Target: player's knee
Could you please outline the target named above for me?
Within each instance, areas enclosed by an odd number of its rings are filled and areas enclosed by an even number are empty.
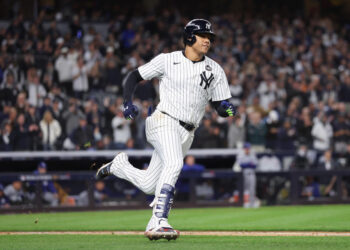
[[[181,159],[177,160],[175,160],[167,163],[166,165],[165,163],[165,167],[167,168],[167,173],[172,175],[177,176],[180,174],[183,164],[183,160]]]
[[[142,191],[146,194],[149,195],[153,195],[155,192],[156,186],[156,182],[154,185],[150,185],[143,187]]]

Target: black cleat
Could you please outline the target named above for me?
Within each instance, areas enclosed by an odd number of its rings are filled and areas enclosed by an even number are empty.
[[[109,163],[104,164],[97,170],[96,174],[96,178],[97,180],[101,180],[110,175],[111,175],[111,171],[110,170],[112,163],[113,162],[109,162]]]

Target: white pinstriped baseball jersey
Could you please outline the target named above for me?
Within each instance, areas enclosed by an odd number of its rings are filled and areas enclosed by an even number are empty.
[[[190,147],[194,137],[194,130],[190,131],[186,130],[176,119],[199,126],[198,125],[204,114],[206,106],[210,100],[215,101],[219,101],[231,98],[230,91],[224,71],[218,64],[208,57],[204,57],[202,61],[194,63],[185,57],[182,51],[177,51],[166,54],[160,54],[148,63],[138,68],[139,73],[143,79],[148,80],[155,78],[159,78],[160,82],[160,102],[156,110],[151,116],[146,119],[146,125],[145,129],[148,142],[152,144],[155,150],[147,170],[139,170],[130,164],[125,153],[117,155],[112,163],[111,172],[118,177],[130,181],[141,190],[148,194],[154,194],[155,198],[153,203],[153,215],[148,224],[146,231],[153,225],[152,219],[159,209],[166,205],[160,196],[161,189],[166,184],[174,187],[181,171],[183,164],[183,159]],[[165,112],[170,115],[167,115],[159,111]]]
[[[138,70],[143,79],[150,80],[157,77],[160,81],[160,102],[157,108],[184,122],[191,123],[198,126],[205,112],[205,107],[210,100],[217,101],[229,99],[231,96],[226,76],[221,66],[211,59],[205,56],[203,61],[193,62],[184,56],[183,51],[176,51],[171,53],[164,53],[157,56],[148,63],[139,67]]]

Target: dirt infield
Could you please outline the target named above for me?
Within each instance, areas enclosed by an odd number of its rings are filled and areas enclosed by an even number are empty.
[[[337,236],[350,237],[350,232],[331,232],[309,231],[255,231],[183,231],[180,235],[203,236],[299,236],[326,237]],[[144,235],[144,232],[140,231],[48,231],[46,232],[0,232],[0,235],[54,235]]]

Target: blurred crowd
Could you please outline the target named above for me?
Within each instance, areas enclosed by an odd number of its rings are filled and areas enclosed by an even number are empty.
[[[89,198],[89,188],[90,182],[87,180],[83,181],[71,180],[62,181],[57,179],[57,176],[52,176],[45,162],[42,161],[37,164],[36,170],[32,173],[30,181],[26,180],[19,175],[15,178],[0,183],[0,208],[23,207],[37,206],[39,203],[44,206],[54,207],[61,206],[86,206],[90,205]],[[91,189],[93,200],[90,201],[96,205],[106,204],[115,205],[122,201],[129,201],[137,197],[140,193],[137,189],[130,184],[123,181],[110,181],[96,181],[91,185]]]
[[[122,108],[123,79],[130,71],[147,62],[158,54],[182,49],[182,29],[189,19],[174,11],[164,9],[159,16],[151,15],[133,16],[119,15],[107,24],[107,32],[104,36],[93,25],[83,28],[84,15],[72,15],[67,30],[60,30],[57,20],[48,17],[44,11],[40,12],[37,19],[25,24],[22,15],[15,16],[8,27],[0,30],[1,51],[0,58],[0,151],[29,150],[92,150],[115,149],[141,149],[149,147],[145,138],[144,128],[149,106],[155,106],[157,102],[158,80],[141,82],[135,91],[134,100],[141,112],[134,122],[123,119]],[[238,148],[248,141],[257,153],[268,149],[287,152],[302,152],[310,149],[319,156],[328,150],[345,156],[350,153],[349,141],[350,131],[349,117],[350,85],[350,53],[349,49],[350,27],[335,22],[327,18],[316,18],[305,20],[299,17],[290,18],[274,15],[267,19],[253,18],[229,14],[209,17],[217,36],[209,56],[224,67],[232,95],[231,101],[239,107],[239,117],[224,119],[219,117],[209,105],[200,127],[196,131],[197,135],[193,144],[194,148]]]

